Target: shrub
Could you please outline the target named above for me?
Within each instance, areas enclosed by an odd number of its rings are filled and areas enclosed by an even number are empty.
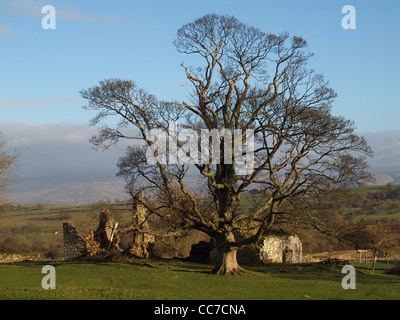
[[[397,264],[397,265],[392,268],[391,268],[384,272],[387,274],[398,275],[400,275],[400,263]]]
[[[5,239],[0,245],[0,251],[4,253],[26,253],[31,251],[31,244],[25,237],[17,235],[16,236],[12,236]]]
[[[61,245],[53,245],[45,252],[44,253],[44,257],[47,258],[52,259],[56,259],[62,257],[63,257],[64,254],[63,249]]]

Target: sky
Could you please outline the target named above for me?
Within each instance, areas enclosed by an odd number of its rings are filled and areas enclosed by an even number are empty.
[[[400,143],[400,100],[398,96],[400,80],[400,63],[398,57],[400,50],[400,0],[373,1],[369,0],[293,0],[273,1],[267,0],[177,1],[144,1],[132,0],[103,1],[0,0],[0,131],[9,148],[21,153],[21,176],[28,177],[58,174],[94,174],[115,175],[115,160],[124,152],[121,146],[99,153],[93,150],[87,139],[97,130],[89,126],[89,121],[94,114],[82,108],[85,102],[78,93],[109,77],[133,80],[140,87],[165,100],[182,100],[186,98],[185,75],[180,65],[185,56],[177,52],[173,44],[176,31],[184,24],[209,13],[233,15],[241,21],[267,32],[280,33],[285,31],[306,39],[309,45],[308,50],[315,54],[309,65],[323,75],[338,95],[333,105],[332,113],[354,121],[359,134],[364,135],[378,154],[371,162],[375,170],[395,169],[400,171]],[[342,9],[346,4],[355,7],[356,29],[342,28]],[[56,11],[56,29],[42,29],[42,21],[46,14],[41,12],[44,5],[52,5]]]

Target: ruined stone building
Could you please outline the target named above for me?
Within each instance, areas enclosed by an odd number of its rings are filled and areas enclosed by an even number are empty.
[[[99,219],[99,224],[96,230],[90,230],[86,236],[80,236],[74,226],[69,221],[63,224],[64,253],[67,260],[72,259],[105,253],[127,253],[139,258],[148,258],[150,255],[149,249],[154,241],[154,237],[146,232],[149,229],[144,217],[145,211],[144,207],[138,206],[134,208],[132,215],[132,226],[123,230],[117,230],[118,224],[112,220],[110,211],[106,210],[101,211]]]
[[[107,253],[124,253],[134,257],[147,258],[151,257],[169,259],[177,257],[199,262],[215,262],[217,254],[210,237],[200,232],[188,234],[189,236],[178,239],[165,239],[153,236],[150,232],[147,220],[147,210],[141,205],[134,205],[132,212],[132,226],[122,230],[117,228],[117,224],[113,222],[110,211],[102,209],[99,219],[99,224],[96,230],[90,230],[86,236],[80,236],[74,226],[68,222],[63,224],[64,250],[66,260]],[[251,246],[240,249],[237,253],[238,262],[242,264],[261,263],[298,263],[302,262],[302,244],[298,236],[280,230],[276,230],[266,235],[257,248]],[[169,252],[172,247],[174,252]]]
[[[259,250],[259,257],[260,261],[267,263],[267,262],[288,263],[302,263],[302,244],[298,236],[294,235],[271,235],[264,238],[261,248]]]
[[[298,236],[281,230],[276,230],[274,231],[270,231],[261,241],[257,248],[251,247],[246,247],[239,250],[237,254],[238,262],[241,263],[302,263],[302,243]]]
[[[237,253],[237,259],[239,264],[275,263],[302,263],[302,243],[298,236],[279,231],[279,232],[270,233],[263,238],[261,243],[257,248],[250,246],[239,249]],[[217,257],[217,253],[211,241],[209,242],[202,241],[197,244],[192,246],[191,254],[189,259],[198,262],[209,262],[214,263]]]
[[[70,222],[63,223],[64,251],[65,259],[74,259],[89,256],[115,253],[119,253],[134,257],[143,258],[150,258],[169,259],[178,258],[183,259],[188,257],[192,245],[201,241],[210,241],[210,237],[203,233],[195,230],[188,232],[186,236],[179,237],[175,236],[171,237],[155,236],[151,233],[149,225],[146,219],[147,215],[146,208],[141,205],[133,205],[132,213],[132,222],[131,227],[123,228],[118,227],[111,217],[111,213],[107,210],[103,210],[100,214],[98,226],[96,230],[91,230],[85,235],[81,236]]]
[[[114,231],[115,228],[111,219],[109,211],[105,210],[102,210],[98,227],[95,232],[92,228],[86,236],[80,236],[74,226],[69,222],[63,223],[64,256],[66,260],[74,259],[94,255],[106,250],[120,250],[118,245],[119,243],[119,238]]]

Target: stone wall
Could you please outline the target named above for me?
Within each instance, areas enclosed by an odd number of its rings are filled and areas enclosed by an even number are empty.
[[[149,258],[152,254],[151,250],[155,240],[155,236],[149,233],[150,229],[147,220],[148,216],[148,212],[146,208],[140,203],[141,197],[138,197],[138,201],[133,204],[132,222],[132,226],[139,229],[133,230],[132,234],[132,240],[131,244],[130,253],[136,257],[141,258]]]
[[[302,263],[302,244],[300,239],[296,235],[280,234],[278,235],[270,235],[265,237],[262,241],[261,248],[257,250],[254,246],[249,246],[239,249],[237,253],[237,260],[239,264],[281,263],[283,262],[290,263]],[[216,263],[218,252],[211,242],[206,242],[202,241],[197,244],[192,246],[191,254],[189,258],[190,260],[200,262],[207,262]]]
[[[300,240],[297,236],[291,235],[283,235],[279,236],[268,236],[263,240],[263,244],[259,252],[260,260],[264,262],[275,262],[282,263],[280,262],[298,263],[302,262],[302,244]]]
[[[79,236],[74,226],[69,222],[64,222],[63,227],[64,253],[66,261],[67,260],[83,257],[87,255],[87,247],[86,243],[83,238]]]

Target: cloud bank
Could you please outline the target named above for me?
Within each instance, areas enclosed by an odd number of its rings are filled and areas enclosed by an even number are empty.
[[[97,129],[88,125],[65,125],[49,124],[43,125],[2,123],[0,129],[6,142],[6,149],[10,151],[17,151],[21,156],[18,175],[23,179],[28,178],[62,176],[68,175],[79,176],[114,177],[117,171],[116,165],[118,158],[124,154],[126,144],[121,143],[117,146],[110,147],[110,150],[102,152],[95,151],[89,141],[89,138],[97,132]]]
[[[97,128],[84,124],[46,124],[40,125],[17,123],[0,123],[0,130],[6,143],[7,151],[17,151],[21,156],[18,175],[22,178],[48,177],[55,176],[78,176],[115,177],[117,170],[116,164],[120,156],[124,155],[126,146],[133,141],[122,141],[106,151],[95,151],[89,141],[90,137],[97,133]],[[400,171],[400,131],[390,131],[392,132],[369,133],[363,134],[374,151],[374,156],[369,161],[372,172],[393,172]]]
[[[51,107],[64,106],[77,105],[81,105],[85,104],[85,99],[71,98],[66,97],[64,98],[0,98],[0,107],[19,107],[38,108]]]
[[[370,145],[373,150],[374,154],[373,158],[369,161],[372,171],[377,172],[391,172],[400,171],[400,131],[387,131],[389,132],[368,133],[363,135],[367,141]]]

